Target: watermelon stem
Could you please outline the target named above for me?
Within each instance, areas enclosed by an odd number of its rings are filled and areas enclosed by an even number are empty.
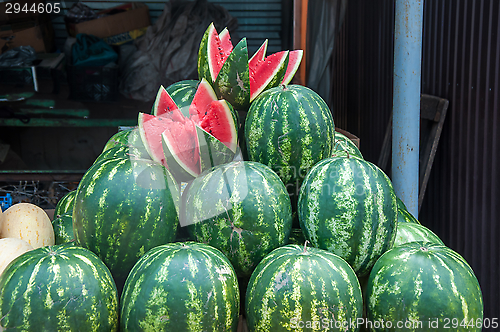
[[[305,254],[307,251],[307,244],[310,243],[308,240],[305,240],[303,252]]]

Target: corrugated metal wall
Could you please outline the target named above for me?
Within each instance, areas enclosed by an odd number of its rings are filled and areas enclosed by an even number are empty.
[[[500,158],[500,0],[426,0],[424,4],[424,20],[422,78],[422,92],[448,99],[450,104],[419,219],[426,226],[436,232],[447,245],[458,252],[469,262],[477,276],[483,291],[485,309],[484,318],[500,318],[500,290],[499,229],[500,181],[499,172]],[[336,122],[361,138],[361,150],[368,161],[377,162],[392,105],[392,93],[394,1],[382,0],[351,0],[349,4],[346,21],[339,39],[334,70],[338,73],[332,94]]]
[[[266,38],[269,39],[268,48],[268,54],[282,50],[283,28],[283,24],[287,24],[287,22],[282,22],[282,0],[209,0],[209,2],[220,5],[227,9],[232,16],[238,19],[239,27],[237,31],[238,35],[247,37],[249,51],[251,55],[263,42]],[[52,20],[54,27],[56,39],[56,43],[61,49],[67,37],[64,21],[64,14],[76,1],[64,1],[48,0],[48,2],[59,3],[63,9],[59,15],[52,14]],[[150,10],[151,23],[154,24],[163,11],[166,0],[133,0],[133,1],[147,4]],[[93,0],[89,1],[80,1],[93,9],[98,10],[113,7],[123,3],[132,1],[113,0]]]

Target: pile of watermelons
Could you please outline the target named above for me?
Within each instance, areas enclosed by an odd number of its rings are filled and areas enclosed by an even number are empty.
[[[58,202],[53,223],[56,245],[30,250],[14,259],[0,276],[0,331],[236,331],[243,320],[248,331],[431,331],[480,331],[483,318],[482,293],[473,271],[461,256],[443,244],[434,233],[419,223],[396,196],[390,180],[377,166],[365,160],[355,144],[335,130],[332,114],[322,97],[305,86],[289,84],[302,59],[302,51],[285,51],[266,56],[267,42],[249,59],[245,37],[233,47],[227,29],[218,34],[212,23],[201,41],[198,61],[199,81],[181,81],[159,91],[150,114],[139,113],[137,126],[115,134],[75,189]]]

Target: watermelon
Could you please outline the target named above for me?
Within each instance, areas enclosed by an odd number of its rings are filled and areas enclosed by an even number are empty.
[[[178,220],[179,189],[177,184],[167,169],[161,165],[150,160],[123,158],[106,159],[94,165],[83,175],[78,187],[73,210],[73,228],[76,244],[91,250],[107,264],[120,290],[128,274],[133,266],[141,256],[153,247],[173,241],[176,235]]]
[[[281,83],[283,85],[287,85],[290,83],[298,69],[301,63],[301,62],[303,55],[303,50],[294,50],[289,52],[288,62],[284,77]]]
[[[200,81],[196,80],[182,80],[172,84],[166,88],[166,90],[172,99],[175,103],[182,111],[186,108],[187,112],[183,114],[187,117],[189,113],[188,110],[191,103],[197,90]]]
[[[0,330],[25,331],[118,331],[118,301],[117,290],[111,275],[105,264],[94,254],[88,250],[80,247],[64,245],[57,245],[35,249],[21,255],[11,262],[0,278]]]
[[[367,323],[372,322],[371,331],[438,331],[481,331],[483,319],[483,303],[481,289],[472,269],[460,255],[446,246],[425,242],[410,242],[392,249],[383,254],[374,266],[370,274],[367,287]]]
[[[393,245],[396,234],[397,207],[396,198],[390,179],[376,165],[359,158],[333,157],[325,159],[314,166],[307,175],[301,187],[298,202],[298,216],[300,225],[306,238],[316,247],[330,251],[345,259],[359,276],[366,275],[379,257]]]
[[[435,244],[445,245],[442,241],[436,234],[426,227],[420,224],[409,222],[398,222],[396,236],[395,241],[393,247],[398,246],[410,242],[419,241],[437,243]]]
[[[120,331],[127,331],[236,331],[239,317],[239,292],[237,280],[234,270],[225,256],[218,250],[205,244],[193,242],[183,242],[163,245],[154,248],[147,252],[135,265],[127,279],[121,298]]]
[[[267,90],[261,94],[253,101],[246,118],[244,130],[248,159],[268,165],[279,175],[295,202],[297,198],[300,186],[306,174],[312,166],[323,159],[331,156],[334,128],[334,123],[332,115],[325,101],[316,93],[309,88],[298,85],[291,85],[277,87]]]
[[[286,70],[288,66],[289,51],[282,51],[268,56],[263,60],[257,63],[255,67],[249,66],[250,80],[250,103],[263,91],[270,88],[278,86],[284,79]]]
[[[398,203],[398,222],[406,222],[420,224],[420,222],[407,210],[402,201],[398,198],[399,202]]]
[[[109,149],[116,146],[128,144],[127,143],[129,139],[128,136],[133,132],[134,128],[126,128],[128,129],[121,130],[114,134],[106,143],[104,147],[102,152],[104,152]]]
[[[55,241],[56,245],[62,244],[74,241],[73,225],[72,210],[67,212],[60,215],[52,221],[53,229],[54,227]]]
[[[340,151],[344,151],[351,155],[364,159],[359,149],[353,141],[346,136],[341,133],[337,131],[335,131],[334,137],[333,152]]]
[[[72,190],[65,194],[57,203],[54,210],[54,217],[56,218],[61,215],[67,212],[72,210],[74,204],[74,200],[76,195],[76,190]]]
[[[236,110],[246,112],[251,102],[263,91],[282,84],[289,84],[300,64],[303,54],[302,50],[279,52],[266,57],[267,39],[255,54],[249,59],[246,38],[241,39],[234,48],[230,40],[229,32],[225,29],[218,35],[212,22],[207,29],[201,41],[198,56],[198,74],[200,80],[205,79],[212,84],[218,96],[228,101]]]
[[[212,166],[231,161],[237,152],[237,135],[238,118],[230,104],[223,100],[217,100],[217,96],[208,82],[203,79],[199,84],[188,109],[189,118],[185,116],[176,106],[169,94],[161,88],[154,106],[156,110],[151,114],[139,113],[138,123],[141,138],[151,158],[167,167],[179,182],[190,181],[204,171]]]
[[[358,331],[359,329],[350,327],[352,323],[362,319],[363,305],[361,289],[355,273],[345,260],[334,254],[320,249],[294,245],[288,245],[276,249],[269,254],[261,261],[252,274],[247,288],[245,310],[249,331]]]
[[[186,190],[183,204],[185,210],[181,211],[180,226],[187,225],[192,238],[199,242],[206,243],[220,250],[229,258],[239,277],[250,276],[251,272],[262,258],[272,250],[287,243],[291,227],[291,206],[289,197],[283,184],[277,175],[268,167],[259,163],[247,161],[239,161],[217,166],[194,180]]]

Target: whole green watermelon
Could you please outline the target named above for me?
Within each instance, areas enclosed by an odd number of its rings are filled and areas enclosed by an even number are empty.
[[[410,242],[421,241],[426,242],[430,242],[438,244],[444,245],[441,239],[433,232],[428,228],[420,224],[415,223],[411,222],[398,222],[396,236],[393,247],[398,246]]]
[[[227,258],[218,250],[206,244],[193,242],[182,242],[157,246],[146,253],[133,268],[125,284],[121,299],[121,312],[120,319],[121,331],[195,331],[212,332],[236,331],[239,317],[239,289],[235,272]]]
[[[84,175],[78,187],[73,212],[73,229],[76,243],[94,252],[107,264],[120,291],[130,270],[140,257],[150,249],[156,246],[170,242],[175,239],[178,222],[177,205],[179,201],[179,188],[168,170],[161,165],[150,160],[123,158],[115,158],[101,161],[93,165]]]
[[[374,323],[371,331],[481,331],[483,319],[483,305],[481,289],[472,269],[460,255],[446,246],[425,242],[411,242],[393,248],[380,257],[374,266],[369,276],[367,288],[367,321]]]
[[[298,212],[299,222],[306,238],[313,246],[333,252],[346,260],[360,276],[367,274],[377,259],[387,250],[392,247],[396,233],[397,221],[397,206],[396,197],[390,179],[374,164],[356,157],[333,157],[325,159],[314,166],[307,175],[301,188],[298,204]]]
[[[185,210],[181,225],[188,225],[188,229],[193,239],[214,246],[223,252],[229,259],[233,265],[239,277],[249,276],[259,261],[274,249],[287,243],[291,228],[292,217],[290,200],[285,188],[279,177],[268,167],[260,163],[248,161],[240,161],[214,167],[211,171],[195,179],[186,190],[184,203]]]
[[[0,276],[0,331],[87,331],[92,332],[101,331],[105,332],[118,331],[118,299],[117,290],[110,272],[106,266],[97,256],[87,249],[70,245],[56,245],[31,250],[16,258]]]
[[[245,310],[249,331],[359,331],[356,327],[352,328],[351,324],[362,319],[363,307],[362,292],[356,275],[350,266],[339,256],[321,249],[295,245],[287,245],[274,250],[261,261],[252,274],[247,288]]]
[[[337,131],[335,131],[334,138],[333,151],[344,151],[353,156],[355,156],[363,159],[363,157],[359,149],[355,143],[353,141],[343,134]]]
[[[306,87],[298,85],[287,85],[269,89],[260,94],[251,104],[245,122],[245,136],[247,153],[250,160],[256,161],[269,166],[278,174],[292,196],[292,200],[296,202],[300,186],[306,174],[313,165],[332,154],[335,129],[333,117],[325,101],[314,91]]]
[[[64,213],[72,211],[76,194],[76,190],[72,190],[65,194],[57,203],[55,207],[54,214],[54,218],[56,218]]]
[[[56,245],[62,244],[70,242],[74,240],[73,223],[72,210],[63,214],[58,216],[52,220],[52,225],[54,230],[55,240]]]

